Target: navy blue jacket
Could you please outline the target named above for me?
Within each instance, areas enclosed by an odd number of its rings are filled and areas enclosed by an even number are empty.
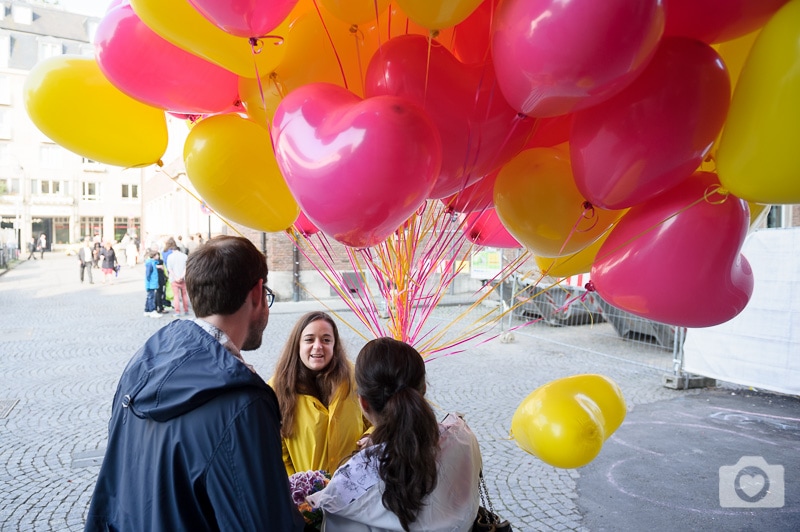
[[[153,531],[258,530],[290,531],[303,529],[303,520],[291,499],[288,480],[282,460],[278,403],[274,393],[263,380],[222,347],[219,342],[192,321],[176,320],[155,333],[130,361],[121,378],[113,401],[107,449],[89,509],[85,530]]]

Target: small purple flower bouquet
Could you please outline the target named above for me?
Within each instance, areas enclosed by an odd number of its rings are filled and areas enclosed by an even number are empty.
[[[310,504],[306,501],[306,497],[323,489],[330,482],[330,474],[325,471],[312,470],[308,471],[294,473],[289,478],[290,489],[293,502],[297,505],[307,524],[312,526],[317,529],[321,528],[323,515],[321,509],[313,509]]]

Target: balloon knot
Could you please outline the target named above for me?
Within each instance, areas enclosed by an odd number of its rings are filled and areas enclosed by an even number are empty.
[[[352,24],[349,29],[349,32],[353,34],[358,33],[359,30],[358,25],[354,24]]]
[[[436,29],[432,30],[431,29],[430,34],[431,38],[436,38],[439,36],[440,30]]]
[[[164,165],[163,161],[160,158],[156,163],[157,166],[159,167],[163,167]]]
[[[585,283],[584,287],[587,292],[596,292],[595,286],[594,285],[592,281],[587,281],[589,282]]]

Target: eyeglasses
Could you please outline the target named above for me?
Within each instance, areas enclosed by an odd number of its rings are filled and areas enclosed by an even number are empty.
[[[268,307],[271,307],[274,302],[275,298],[275,295],[269,287],[265,284],[263,286],[265,297]]]

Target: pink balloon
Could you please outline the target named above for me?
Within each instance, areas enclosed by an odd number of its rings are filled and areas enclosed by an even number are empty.
[[[565,114],[597,104],[623,89],[636,77],[652,57],[663,31],[664,11],[662,0],[508,0],[502,3],[493,23],[492,52],[500,88],[512,107],[530,116],[547,117]]]
[[[500,0],[484,0],[465,20],[455,26],[453,31],[452,48],[453,54],[463,63],[468,64],[483,63],[490,58],[491,24]]]
[[[482,246],[491,247],[516,249],[523,247],[505,228],[493,208],[478,212],[468,213],[464,229],[467,239],[474,243]]]
[[[442,198],[455,193],[504,164],[522,149],[535,124],[533,119],[518,116],[498,92],[491,61],[475,65],[463,65],[446,49],[435,41],[429,49],[427,38],[420,35],[403,35],[391,39],[376,52],[369,64],[365,78],[365,92],[366,96],[387,95],[401,96],[422,106],[435,123],[442,140],[442,167],[430,197]]]
[[[575,114],[570,140],[571,157],[576,184],[583,195],[593,204],[608,209],[626,208],[651,198],[689,177],[700,164],[720,132],[726,117],[730,100],[730,82],[728,74],[718,55],[710,46],[698,41],[680,38],[665,38],[652,61],[641,75],[626,89],[606,102]]]
[[[452,212],[458,212],[463,213],[477,211],[482,211],[493,207],[494,203],[493,196],[494,186],[499,170],[495,171],[455,194],[442,199],[441,202]]]
[[[301,211],[296,221],[294,222],[293,227],[300,234],[305,237],[312,235],[320,231],[308,218],[305,214]]]
[[[788,0],[668,0],[666,7],[666,22],[664,34],[670,36],[678,36],[696,39],[710,44],[722,42],[743,36],[763,26],[779,8],[788,2]]]
[[[324,232],[345,245],[362,248],[378,244],[394,232],[428,197],[441,164],[441,143],[434,125],[421,108],[401,98],[386,96],[362,99],[343,88],[327,83],[312,83],[298,88],[288,94],[277,107],[273,122],[276,159],[293,195],[309,219]]]
[[[263,36],[277,27],[289,14],[299,0],[189,0],[190,4],[205,17],[219,28],[233,35],[247,38]]]
[[[160,37],[142,22],[129,4],[122,4],[106,13],[98,26],[95,38],[95,49],[96,59],[102,72],[110,82],[123,92],[135,99],[154,107],[179,113],[194,114],[208,114],[222,112],[234,106],[238,100],[238,77],[233,73],[181,49]]]
[[[599,250],[591,272],[592,281],[599,294],[613,306],[652,320],[677,326],[704,327],[720,324],[736,316],[748,304],[753,288],[753,275],[749,262],[739,253],[748,229],[749,209],[746,202],[731,195],[720,201],[720,195],[709,192],[720,184],[715,174],[700,172],[661,195],[632,208],[613,229]]]

